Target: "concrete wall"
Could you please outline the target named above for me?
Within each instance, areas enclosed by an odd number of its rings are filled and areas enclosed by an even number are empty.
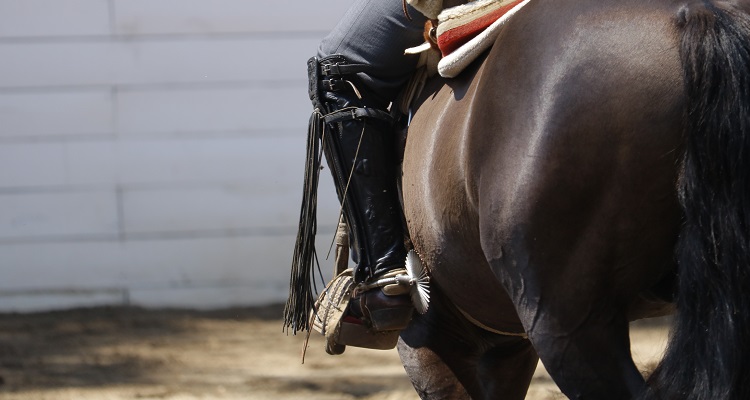
[[[20,311],[104,304],[213,307],[277,302],[285,298],[300,199],[307,118],[311,109],[306,92],[306,59],[314,54],[318,42],[342,15],[350,0],[299,1],[293,0],[0,0],[0,311]],[[327,170],[322,180],[319,248],[326,249],[339,211]]]

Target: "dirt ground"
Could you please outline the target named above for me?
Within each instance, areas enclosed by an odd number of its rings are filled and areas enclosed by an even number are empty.
[[[202,312],[181,310],[147,310],[136,308],[101,308],[30,314],[0,314],[0,399],[14,400],[217,399],[325,399],[408,400],[417,399],[394,351],[378,351],[350,348],[341,356],[328,356],[318,335],[312,338],[304,366],[300,364],[303,335],[289,336],[282,333],[279,306]],[[660,356],[666,341],[666,321],[659,320],[636,324],[632,329],[633,354],[640,368],[649,370]],[[564,399],[540,364],[527,399]]]

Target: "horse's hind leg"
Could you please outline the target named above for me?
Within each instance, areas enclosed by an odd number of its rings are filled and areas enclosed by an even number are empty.
[[[643,378],[632,361],[629,344],[627,320],[620,316],[614,316],[610,319],[602,319],[583,323],[575,327],[573,321],[545,321],[537,323],[530,333],[530,337],[548,371],[563,393],[572,399],[631,399],[636,397],[646,388]]]
[[[583,260],[573,261],[571,266],[564,263],[534,264],[517,250],[508,249],[504,255],[505,263],[495,260],[492,264],[506,284],[531,341],[545,367],[564,394],[572,399],[629,399],[637,397],[645,388],[645,381],[635,366],[630,353],[629,329],[625,306],[621,306],[614,293],[616,289],[605,284],[604,268],[586,267]]]
[[[404,367],[420,397],[424,399],[490,399],[519,400],[524,399],[538,360],[536,353],[528,340],[520,337],[502,336],[482,330],[471,324],[450,304],[442,297],[438,289],[433,287],[430,310],[424,315],[417,315],[410,326],[402,334],[397,347]]]

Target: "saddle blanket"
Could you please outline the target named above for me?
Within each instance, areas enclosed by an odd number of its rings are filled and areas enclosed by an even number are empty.
[[[449,78],[455,77],[467,66],[486,50],[491,47],[504,24],[531,0],[476,0],[465,4],[443,10],[437,16],[438,22],[436,35],[438,47],[442,56],[436,67],[441,76]],[[416,50],[426,50],[426,47],[418,47],[406,51],[412,53]],[[429,1],[420,0],[423,6]],[[418,9],[417,4],[411,3]],[[441,4],[442,0],[435,0]]]

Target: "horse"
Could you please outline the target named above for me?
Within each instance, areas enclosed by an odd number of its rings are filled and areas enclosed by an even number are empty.
[[[750,0],[534,0],[507,22],[491,50],[454,79],[430,79],[417,103],[410,122],[402,170],[403,211],[413,246],[430,272],[432,297],[428,312],[415,316],[398,340],[398,352],[417,393],[424,399],[524,399],[539,359],[563,393],[571,399],[750,399],[750,179]],[[630,320],[675,313],[668,350],[656,369],[646,381],[631,359],[628,331]]]

